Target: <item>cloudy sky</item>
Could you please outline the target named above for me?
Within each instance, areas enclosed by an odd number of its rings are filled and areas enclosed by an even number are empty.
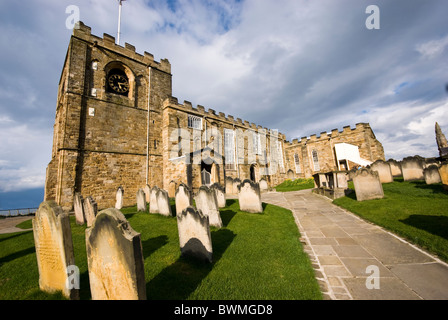
[[[129,0],[123,3],[121,44],[132,43],[139,53],[151,52],[157,61],[167,57],[172,64],[173,94],[181,102],[185,100],[285,133],[289,140],[349,125],[353,128],[357,122],[369,122],[385,149],[386,157],[398,159],[417,154],[427,157],[438,156],[433,124],[437,121],[448,136],[448,94],[445,88],[448,81],[448,2],[444,0],[274,0]],[[118,0],[36,0],[0,1],[0,192],[15,191],[44,186],[46,166],[50,160],[58,84],[71,33],[69,27],[72,17],[68,7],[75,4],[79,10],[80,20],[92,28],[92,33],[101,37],[104,33],[117,36]],[[380,29],[368,29],[365,24],[372,12],[366,13],[368,5],[378,5]]]

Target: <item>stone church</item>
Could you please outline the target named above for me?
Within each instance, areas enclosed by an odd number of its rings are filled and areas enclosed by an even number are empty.
[[[314,135],[290,142],[285,140],[285,135],[275,130],[269,129],[199,105],[195,107],[188,101],[180,103],[172,95],[172,81],[171,66],[168,60],[155,61],[153,55],[147,52],[142,55],[136,52],[135,47],[127,43],[123,46],[117,45],[114,37],[104,33],[102,38],[91,34],[91,28],[79,22],[73,31],[68,48],[59,83],[51,160],[47,167],[45,189],[45,200],[54,200],[66,210],[73,208],[74,192],[80,192],[84,197],[92,196],[101,208],[114,207],[116,190],[121,186],[124,190],[124,205],[134,205],[138,189],[148,185],[166,189],[172,197],[179,183],[185,183],[195,191],[203,184],[225,183],[225,177],[255,180],[265,179],[271,187],[289,178],[311,177],[313,173],[349,169],[354,166],[368,164],[384,157],[384,150],[367,123],[356,124],[355,128],[345,127],[340,131],[322,132],[319,137]]]

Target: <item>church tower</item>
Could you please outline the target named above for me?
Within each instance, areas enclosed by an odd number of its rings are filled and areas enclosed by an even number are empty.
[[[157,185],[162,184],[162,105],[164,100],[172,95],[172,84],[171,65],[165,58],[156,63],[152,54],[146,52],[142,55],[135,52],[135,47],[127,43],[123,47],[115,44],[115,38],[105,33],[102,38],[91,34],[91,28],[79,22],[73,30],[59,84],[54,129],[52,156],[46,171],[45,200],[54,200],[66,210],[72,209],[74,192],[81,192],[84,198],[92,194],[100,208],[113,207],[115,202],[115,192],[120,185],[124,188],[124,205],[133,205],[138,188],[146,184]]]

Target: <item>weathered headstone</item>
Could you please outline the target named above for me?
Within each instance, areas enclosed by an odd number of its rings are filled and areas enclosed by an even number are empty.
[[[150,201],[150,196],[151,188],[147,183],[144,188],[145,196],[145,200],[148,204]]]
[[[90,227],[93,223],[97,214],[97,204],[95,200],[90,196],[84,200],[83,205],[85,217],[86,219],[87,227]]]
[[[443,162],[439,167],[439,173],[441,180],[442,184],[443,184],[445,189],[448,190],[448,162]]]
[[[390,166],[388,162],[382,160],[378,160],[376,161],[370,165],[370,169],[378,172],[379,178],[381,183],[390,183],[394,181],[393,178],[392,172]]]
[[[233,181],[232,177],[228,176],[225,179],[225,190],[227,194],[233,194]]]
[[[215,193],[216,195],[217,200],[218,208],[224,208],[226,205],[225,189],[218,183],[214,183],[211,187]]]
[[[180,213],[177,217],[180,249],[183,256],[192,256],[212,263],[212,258],[213,252],[212,245],[209,222],[209,217],[205,215],[200,211],[191,206],[189,206]]]
[[[137,211],[139,212],[141,211],[146,212],[146,198],[144,190],[140,188],[137,192],[136,198],[137,202]]]
[[[265,179],[261,179],[259,182],[260,190],[262,192],[268,191],[269,188],[268,185],[267,181]]]
[[[75,265],[73,246],[69,216],[54,201],[46,201],[41,203],[32,221],[37,260],[39,275],[39,288],[44,291],[52,293],[53,292],[61,291],[66,298],[73,299],[79,299],[79,287],[74,283],[72,284],[69,278],[68,269]]]
[[[192,205],[192,201],[191,190],[185,184],[181,183],[176,191],[175,195],[176,215],[179,216],[182,212],[183,210]]]
[[[206,186],[201,186],[195,196],[195,201],[197,209],[201,211],[205,216],[208,216],[210,225],[215,226],[219,228],[222,227],[222,222],[218,206],[217,201],[216,195],[214,191]]]
[[[83,198],[81,194],[82,193],[76,192],[74,196],[74,210],[76,223],[79,225],[83,225],[85,222],[85,218],[83,204]]]
[[[375,199],[380,199],[384,197],[384,194],[381,182],[380,181],[378,173],[367,168],[360,168],[357,172],[353,178],[353,182],[354,184],[357,201],[361,201]]]
[[[248,179],[246,179],[240,184],[239,189],[238,197],[240,210],[252,213],[259,213],[263,212],[263,210],[259,185],[258,183],[255,183]]]
[[[393,159],[390,159],[386,162],[388,162],[391,169],[391,174],[392,172],[393,177],[398,177],[402,176],[401,162],[399,162]]]
[[[123,207],[123,200],[124,190],[121,186],[119,187],[118,188],[116,194],[116,201],[115,208],[119,210]]]
[[[241,183],[241,180],[239,178],[235,178],[234,180],[233,178],[233,194],[237,195],[239,191],[239,187]]]
[[[159,189],[156,195],[157,201],[157,203],[158,213],[165,216],[172,216],[172,213],[169,198],[168,192],[162,189]]]
[[[140,234],[134,231],[123,215],[118,209],[112,208],[99,212],[92,227],[86,229],[86,245],[90,287],[92,300],[146,300],[146,287],[143,258]]]
[[[157,193],[159,190],[160,189],[156,186],[154,186],[151,190],[150,194],[150,198],[149,211],[150,213],[154,213],[154,214],[159,212],[158,209],[157,197]]]
[[[172,179],[169,183],[168,188],[168,196],[172,198],[175,197],[176,187],[177,189],[177,182],[173,180]]]
[[[335,185],[334,187],[336,188],[347,189],[348,187],[348,175],[346,171],[336,171],[333,173],[334,177]]]
[[[424,169],[423,172],[426,184],[434,184],[439,183],[441,182],[441,178],[439,172],[439,167],[436,165],[430,165],[430,166]]]
[[[413,156],[415,157],[408,157],[403,159],[401,163],[402,171],[402,173],[404,181],[420,180],[424,180],[423,172],[424,164],[424,159],[418,156]]]

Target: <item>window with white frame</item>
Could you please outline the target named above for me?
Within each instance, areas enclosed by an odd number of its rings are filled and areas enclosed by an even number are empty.
[[[277,146],[278,158],[278,162],[280,167],[280,171],[283,172],[285,171],[283,160],[282,144],[281,143],[278,139],[277,141]]]
[[[202,130],[202,118],[200,117],[195,116],[191,115],[188,115],[188,127],[191,128],[195,129]]]
[[[301,169],[299,156],[296,152],[294,155],[294,161],[297,175],[301,173]]]
[[[312,153],[312,157],[313,161],[314,169],[315,172],[320,171],[320,167],[318,158],[318,154],[316,150],[313,150]]]
[[[225,164],[226,162],[225,168],[228,170],[234,170],[236,169],[235,162],[235,133],[233,130],[229,129],[224,129],[224,148]]]
[[[261,141],[260,137],[260,133],[254,132],[253,133],[253,153],[256,155],[260,155],[262,154]]]

